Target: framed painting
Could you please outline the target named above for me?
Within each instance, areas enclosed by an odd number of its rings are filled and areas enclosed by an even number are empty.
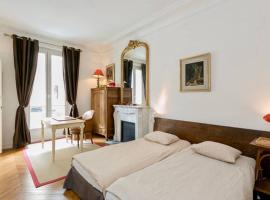
[[[209,53],[205,53],[207,54],[204,54],[192,57],[186,58],[180,60],[180,91],[182,92],[195,91],[210,91],[211,89],[211,54]]]
[[[106,76],[107,82],[115,82],[115,64],[109,64],[111,65],[107,65],[106,68]]]

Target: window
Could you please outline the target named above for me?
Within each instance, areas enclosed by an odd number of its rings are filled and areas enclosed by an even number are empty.
[[[46,117],[57,116],[61,116],[66,114],[66,106],[64,85],[63,74],[62,59],[61,52],[45,49],[41,49],[38,55],[38,61],[36,74],[34,82],[33,89],[30,101],[30,110],[29,119],[30,129],[37,129],[41,128],[41,120]]]
[[[61,116],[65,115],[65,106],[66,108],[65,99],[65,92],[63,76],[62,57],[63,56],[59,56],[53,55],[51,57],[51,115],[54,116]]]
[[[137,65],[135,63],[133,68],[132,75],[132,79],[131,81],[132,85],[131,85],[133,96],[133,100],[134,104],[139,104],[139,105],[144,103],[143,98],[144,98],[143,83],[142,71],[140,65]]]
[[[142,104],[142,97],[143,93],[142,95],[143,90],[142,92],[143,86],[142,71],[141,69],[135,69],[135,83],[136,81],[135,94],[136,94],[135,97],[135,103],[138,104]]]

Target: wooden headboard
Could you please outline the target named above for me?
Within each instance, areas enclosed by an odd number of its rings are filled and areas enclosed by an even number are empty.
[[[218,142],[229,145],[242,151],[243,155],[255,158],[256,156],[256,148],[249,144],[254,138],[261,136],[270,137],[270,132],[237,128],[207,124],[191,122],[175,120],[160,118],[155,118],[155,123],[154,130],[157,130],[167,132],[176,135],[180,138],[188,141],[192,143],[199,143],[208,140]]]

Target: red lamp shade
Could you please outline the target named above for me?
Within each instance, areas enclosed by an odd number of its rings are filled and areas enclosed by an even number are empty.
[[[104,75],[101,69],[96,69],[93,75],[93,76],[98,78],[104,76]]]
[[[270,122],[270,114],[268,114],[264,116],[263,119],[268,122]]]

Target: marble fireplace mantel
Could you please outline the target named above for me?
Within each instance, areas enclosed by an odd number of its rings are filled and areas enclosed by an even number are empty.
[[[122,121],[131,122],[135,124],[135,139],[143,137],[146,134],[153,131],[154,125],[154,117],[153,110],[148,106],[143,106],[123,105],[114,105],[115,110],[114,113],[114,120],[115,128],[114,141],[121,142],[121,123]]]

